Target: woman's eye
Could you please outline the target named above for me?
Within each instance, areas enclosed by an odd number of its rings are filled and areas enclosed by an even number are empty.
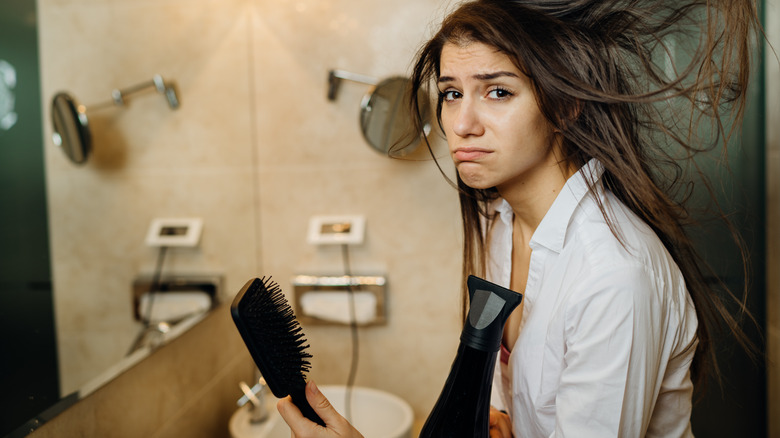
[[[454,90],[446,90],[439,93],[440,99],[448,102],[453,101],[461,97],[461,93],[458,92]]]
[[[494,89],[489,91],[488,96],[489,97],[493,99],[504,99],[511,96],[512,94],[511,92],[505,89],[501,88],[496,88]]]

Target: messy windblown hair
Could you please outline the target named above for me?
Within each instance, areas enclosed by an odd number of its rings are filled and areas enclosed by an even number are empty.
[[[685,229],[692,219],[685,205],[692,189],[685,167],[697,168],[691,157],[700,152],[726,146],[742,119],[753,50],[760,27],[753,0],[477,0],[464,3],[445,18],[438,32],[421,49],[412,73],[411,108],[421,108],[417,92],[433,85],[440,76],[440,53],[447,42],[462,45],[474,42],[484,43],[507,55],[519,70],[530,78],[541,112],[561,136],[563,159],[577,169],[595,157],[605,166],[601,183],[654,230],[681,269],[699,319],[697,349],[691,370],[695,383],[701,383],[709,364],[716,366],[710,340],[712,331],[725,325],[748,349],[752,345],[706,279],[709,274]],[[471,189],[458,178],[464,235],[463,274],[485,275],[486,248],[480,225],[487,217],[486,206],[498,196],[496,189]],[[747,314],[744,298],[731,294],[743,314]],[[700,136],[702,124],[711,128],[709,137]],[[601,206],[605,218],[619,238],[605,208]],[[441,128],[441,98],[436,113]],[[425,121],[418,113],[417,124],[421,128]],[[744,266],[747,270],[747,258],[743,251]]]

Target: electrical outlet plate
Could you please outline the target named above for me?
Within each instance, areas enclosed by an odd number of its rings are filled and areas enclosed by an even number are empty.
[[[202,218],[157,218],[152,221],[146,237],[146,245],[154,247],[196,247],[199,243],[202,231],[203,223]]]
[[[315,216],[310,219],[307,239],[310,244],[318,245],[341,244],[355,245],[362,244],[364,240],[365,228],[365,216],[359,215],[340,215],[338,216]]]

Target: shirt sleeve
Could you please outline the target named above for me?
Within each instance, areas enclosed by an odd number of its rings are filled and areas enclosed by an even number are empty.
[[[607,268],[591,275],[577,288],[565,310],[565,342],[564,367],[555,401],[556,411],[555,437],[599,437],[614,436],[637,437],[644,436],[651,417],[663,374],[658,371],[666,362],[664,322],[668,316],[664,303],[663,288],[653,274],[642,265]]]

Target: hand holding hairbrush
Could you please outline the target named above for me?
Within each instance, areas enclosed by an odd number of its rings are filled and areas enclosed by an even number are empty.
[[[280,287],[268,277],[250,279],[239,292],[231,305],[231,313],[238,330],[258,368],[265,379],[272,393],[278,398],[283,398],[289,395],[305,417],[322,426],[326,425],[309,404],[305,396],[306,374],[311,368],[309,360],[312,356],[305,351],[309,346],[291,307],[287,301]]]

